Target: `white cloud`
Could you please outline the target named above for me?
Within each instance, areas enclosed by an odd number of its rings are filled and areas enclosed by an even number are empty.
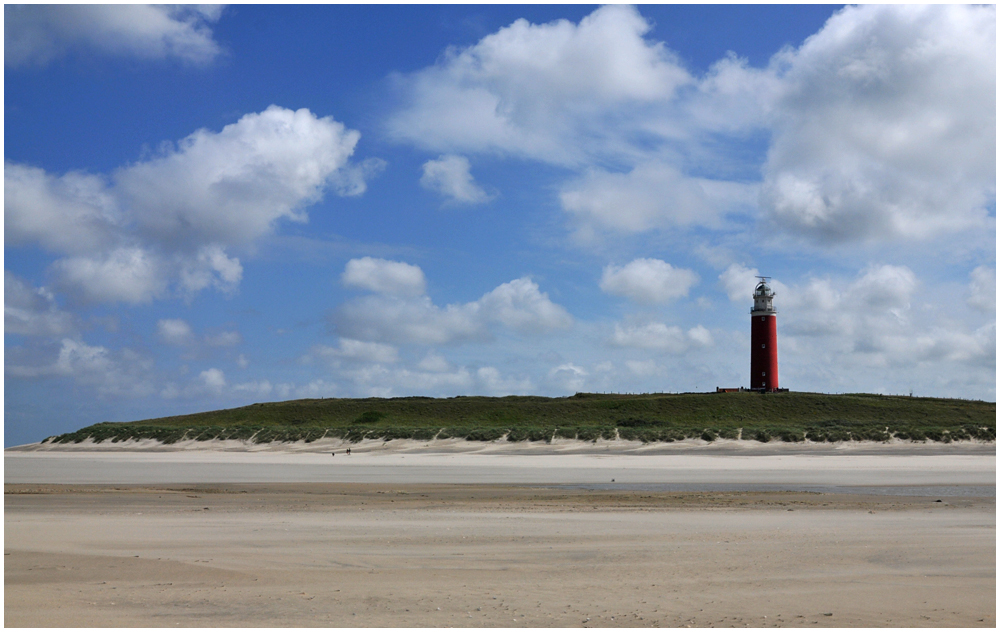
[[[687,334],[689,339],[697,346],[710,346],[714,344],[714,341],[710,331],[701,325],[698,325],[688,330]]]
[[[164,263],[149,251],[134,247],[124,247],[93,256],[78,256],[57,260],[52,266],[60,288],[86,301],[109,302],[147,303],[163,295],[167,288],[167,280],[163,271]]]
[[[418,364],[417,367],[424,371],[438,373],[450,371],[452,367],[448,361],[442,356],[433,352],[429,352]]]
[[[7,349],[5,360],[5,373],[7,377],[24,378],[67,377],[80,384],[94,388],[100,396],[133,397],[147,396],[153,392],[150,376],[153,363],[148,359],[127,348],[114,351],[102,346],[91,346],[77,339],[65,338],[58,343],[58,351],[51,345],[30,348],[14,347]]]
[[[490,340],[490,324],[499,324],[520,333],[539,334],[570,327],[574,321],[564,308],[554,303],[529,278],[520,278],[501,285],[474,302],[437,307],[427,295],[411,296],[426,284],[420,267],[402,263],[366,258],[349,262],[344,274],[344,283],[382,293],[360,297],[344,304],[331,314],[331,323],[339,334],[352,339],[395,343],[436,345]]]
[[[215,59],[222,51],[213,39],[209,24],[217,21],[222,11],[220,6],[195,5],[187,6],[128,5],[114,4],[110,5],[5,5],[5,64],[10,67],[43,65],[73,49],[91,49],[107,54],[152,59],[176,58],[193,64],[205,64]]]
[[[225,377],[224,372],[216,368],[210,368],[199,373],[199,378],[203,387],[210,392],[217,395],[221,394],[227,383]]]
[[[414,297],[422,295],[426,289],[426,280],[421,268],[407,263],[369,257],[349,260],[341,277],[342,283],[349,287],[364,289],[391,296]]]
[[[5,270],[4,281],[4,310],[5,334],[59,337],[75,332],[77,328],[73,315],[58,308],[52,293],[45,288],[34,288],[12,273]]]
[[[643,258],[634,260],[623,267],[609,265],[604,268],[600,284],[601,290],[609,294],[627,297],[637,302],[647,304],[664,303],[676,298],[687,296],[691,287],[698,282],[698,275],[691,270],[675,268],[662,260]]]
[[[248,114],[217,133],[201,129],[151,159],[122,167],[108,178],[78,173],[54,176],[35,168],[5,162],[5,240],[9,246],[36,243],[65,257],[52,266],[62,286],[91,301],[142,303],[167,295],[172,285],[186,299],[209,287],[231,294],[239,285],[243,270],[240,260],[226,253],[227,248],[245,248],[273,232],[279,220],[306,221],[305,207],[320,200],[327,188],[339,188],[342,194],[358,194],[364,189],[358,177],[366,169],[348,164],[360,134],[327,117],[317,117],[305,108],[295,111],[273,106],[260,113]]]
[[[968,304],[978,310],[985,312],[996,312],[996,272],[995,267],[979,266],[972,271],[970,278]]]
[[[752,269],[738,263],[733,263],[719,276],[720,283],[730,300],[734,302],[746,302],[752,299],[754,289],[759,281],[757,277],[759,273],[756,267]]]
[[[686,332],[677,326],[670,326],[656,321],[639,325],[626,325],[616,324],[611,340],[613,344],[619,346],[653,350],[673,354],[682,354],[693,348],[711,346],[714,341],[709,331],[700,325],[690,329]]]
[[[206,334],[199,340],[195,335],[190,325],[182,319],[162,319],[157,322],[157,336],[161,342],[169,345],[186,347],[193,349],[198,346],[207,347],[231,347],[241,344],[243,340],[242,335],[237,331],[222,331],[212,334]],[[241,355],[236,363],[244,369],[246,365],[246,359]],[[191,358],[197,356],[189,354],[185,357]]]
[[[884,309],[901,308],[909,307],[910,298],[917,287],[917,281],[913,272],[904,266],[883,265],[868,267],[861,278],[852,285],[850,298],[864,308]]]
[[[477,302],[477,311],[486,320],[499,322],[516,331],[523,333],[542,333],[569,328],[574,321],[564,308],[552,302],[546,293],[540,292],[537,284],[527,278],[520,278],[501,285],[485,295]]]
[[[627,360],[625,364],[629,371],[637,376],[642,377],[656,376],[662,374],[662,368],[658,366],[654,360],[637,361],[635,360]]]
[[[589,374],[585,369],[570,362],[566,362],[551,369],[548,374],[548,381],[559,389],[565,392],[577,392],[581,391],[586,383]]]
[[[328,360],[346,360],[373,363],[392,364],[398,361],[398,352],[396,348],[390,345],[344,338],[340,338],[338,347],[331,347],[324,345],[317,345],[312,348],[308,357],[316,357]]]
[[[489,333],[477,312],[475,304],[453,305],[441,308],[433,304],[427,295],[411,299],[377,295],[361,297],[341,305],[332,315],[332,323],[339,334],[353,339],[404,344],[410,343],[431,345],[446,344],[489,339]]]
[[[777,298],[775,304],[782,316],[782,327],[797,336],[821,337],[832,336],[838,339],[833,346],[851,345],[856,349],[874,349],[881,346],[881,340],[888,336],[900,334],[909,327],[912,332],[915,324],[911,319],[910,300],[918,284],[912,271],[904,266],[883,265],[869,267],[852,282],[836,282],[830,279],[812,278],[806,285],[787,287],[779,304]]]
[[[480,393],[494,395],[524,394],[532,391],[531,380],[504,375],[494,367],[488,366],[472,370],[467,367],[445,370],[417,370],[401,367],[391,368],[380,364],[343,371],[340,376],[350,382],[355,390],[370,396],[385,397],[414,394],[444,396],[456,394]]]
[[[521,395],[533,392],[534,387],[530,379],[507,376],[503,376],[499,370],[494,367],[489,366],[479,368],[475,373],[478,389],[486,394],[498,396],[503,395]]]
[[[973,329],[954,318],[952,308],[936,313],[911,304],[920,283],[912,271],[904,266],[880,265],[867,267],[853,281],[825,278],[812,278],[805,285],[788,287],[779,306],[779,345],[788,351],[782,357],[792,358],[799,372],[826,370],[835,372],[828,380],[850,381],[865,376],[874,379],[870,371],[881,371],[878,380],[899,375],[917,375],[919,380],[937,384],[951,378],[979,382],[985,369],[990,369],[990,383],[994,378],[996,350],[994,321]]]
[[[617,139],[608,122],[627,123],[622,106],[641,106],[669,99],[679,87],[691,83],[691,78],[665,46],[643,39],[651,26],[633,7],[612,5],[600,8],[576,24],[563,20],[537,26],[521,19],[465,49],[450,49],[437,65],[397,80],[409,104],[388,121],[391,135],[432,150],[448,152],[501,152],[562,164],[581,164],[594,152],[626,154],[631,150]]]
[[[4,169],[5,242],[9,247],[29,243],[37,243],[50,250],[66,253],[79,253],[94,252],[111,245],[116,241],[115,234],[122,219],[115,199],[103,177],[73,171],[60,177],[49,175],[42,169],[5,161]]]
[[[318,201],[337,170],[346,166],[360,135],[329,117],[318,118],[307,109],[291,110],[272,105],[262,112],[244,115],[238,122],[226,126],[218,133],[199,129],[159,157],[124,168],[115,174],[116,193],[130,208],[141,209],[134,215],[142,234],[159,241],[189,243],[247,244],[271,232],[277,220],[305,221],[304,206]]]
[[[843,8],[797,50],[778,55],[771,63],[783,86],[773,114],[774,137],[765,167],[761,203],[775,225],[823,243],[896,237],[921,238],[972,228],[993,229],[987,208],[995,198],[996,154],[995,139],[996,43],[995,7],[958,5],[868,6]]]
[[[438,159],[427,161],[423,166],[423,173],[419,183],[426,189],[437,192],[454,203],[465,204],[479,204],[489,201],[493,197],[475,183],[470,171],[470,165],[467,157],[456,155],[442,155]]]
[[[562,207],[578,223],[577,231],[582,240],[589,241],[603,227],[626,233],[638,233],[656,228],[702,226],[717,228],[722,226],[722,217],[728,213],[745,212],[752,208],[756,187],[752,185],[685,176],[677,167],[665,163],[643,162],[627,173],[614,173],[599,169],[588,169],[581,177],[563,184],[559,196]]]
[[[608,229],[628,233],[691,227],[725,228],[727,217],[764,215],[769,227],[826,244],[845,241],[928,238],[958,231],[995,231],[995,11],[995,6],[871,6],[843,8],[797,49],[785,48],[760,69],[731,54],[715,63],[703,77],[692,77],[663,44],[645,39],[651,25],[632,7],[606,5],[574,25],[565,20],[536,26],[521,19],[464,49],[449,49],[435,65],[396,79],[405,105],[389,120],[393,137],[438,152],[511,156],[564,166],[578,172],[558,187],[561,203],[582,242],[600,239]],[[766,157],[748,141],[757,134],[769,138]]]
[[[179,283],[182,294],[190,299],[193,294],[212,286],[223,293],[233,293],[239,285],[242,278],[243,268],[238,258],[227,256],[221,246],[217,244],[211,244],[200,248],[194,256],[182,258],[179,263]]]
[[[190,344],[193,340],[193,333],[189,324],[181,319],[162,319],[157,322],[157,335],[162,342],[172,345],[185,345]]]

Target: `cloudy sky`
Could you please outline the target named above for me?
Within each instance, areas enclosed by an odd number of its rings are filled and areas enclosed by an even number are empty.
[[[996,25],[994,7],[402,6],[282,6],[278,7],[6,6],[5,11],[5,445],[29,442],[99,421],[122,421],[292,398],[480,394],[568,395],[578,391],[673,392],[748,385],[750,296],[757,273],[775,279],[781,386],[803,391],[900,393],[995,400]]]

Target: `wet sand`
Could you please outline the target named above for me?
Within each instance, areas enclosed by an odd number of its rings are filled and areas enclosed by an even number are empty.
[[[82,483],[91,484],[224,482],[229,483],[295,483],[304,482],[365,483],[588,484],[647,484],[696,486],[727,485],[784,487],[958,486],[996,486],[996,444],[965,443],[947,444],[763,444],[753,441],[682,442],[663,444],[617,441],[600,442],[562,441],[529,443],[446,441],[406,441],[346,443],[338,441],[260,445],[237,442],[187,442],[166,446],[153,442],[27,446],[5,450],[5,483]],[[353,454],[347,458],[345,448],[351,447]]]
[[[664,492],[572,489],[559,486],[351,482],[106,485],[9,484],[5,484],[5,626],[379,626],[541,627],[748,626],[842,627],[847,626],[995,626],[995,498],[776,492]]]

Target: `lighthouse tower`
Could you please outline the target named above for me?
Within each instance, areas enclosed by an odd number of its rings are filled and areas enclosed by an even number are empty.
[[[773,307],[774,294],[767,282],[770,277],[756,277],[760,279],[754,291],[754,306],[751,312],[751,368],[750,389],[765,392],[777,391],[779,387],[776,323],[776,312]]]

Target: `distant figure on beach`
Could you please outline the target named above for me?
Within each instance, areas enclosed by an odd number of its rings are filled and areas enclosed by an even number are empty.
[[[334,456],[335,456],[335,452],[331,452],[331,455]]]
[[[351,455],[351,449],[349,448],[347,448],[346,453],[347,455]]]

